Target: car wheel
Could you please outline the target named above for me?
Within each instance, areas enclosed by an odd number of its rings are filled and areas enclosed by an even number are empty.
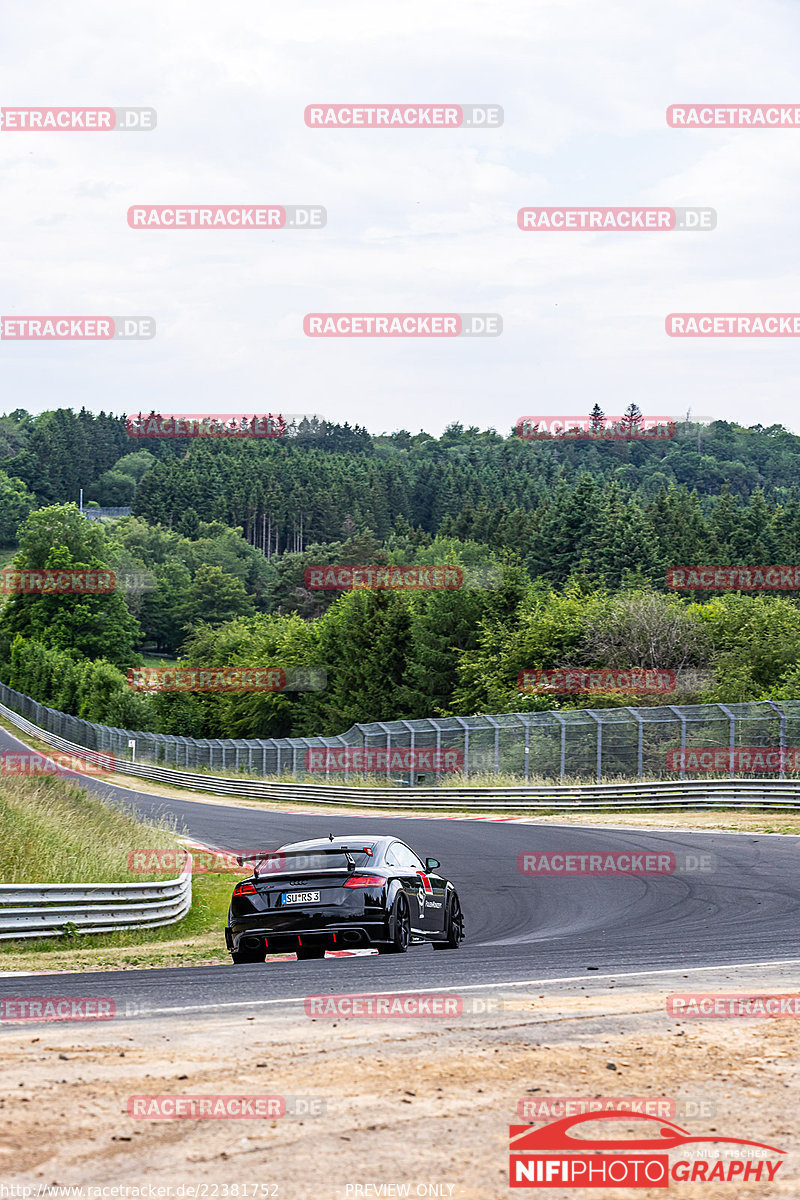
[[[404,953],[408,948],[411,936],[410,917],[407,903],[404,895],[400,894],[395,901],[389,919],[389,930],[390,942],[378,946],[379,954],[396,953]]]
[[[263,945],[259,947],[244,947],[237,951],[232,951],[232,960],[234,965],[241,964],[249,964],[265,961],[265,948]]]
[[[325,957],[325,945],[307,945],[305,946],[298,946],[296,953],[298,960],[315,959],[320,959]]]
[[[432,943],[434,949],[440,950],[457,948],[464,935],[464,925],[462,912],[457,894],[454,894],[448,909],[448,918],[446,928],[446,941]]]

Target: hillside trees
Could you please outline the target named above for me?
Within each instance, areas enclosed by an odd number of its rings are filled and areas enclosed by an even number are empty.
[[[119,592],[86,592],[74,594],[36,592],[11,594],[0,615],[0,648],[18,634],[34,639],[46,646],[66,651],[88,659],[104,658],[119,666],[127,666],[135,661],[134,647],[140,633],[138,623]],[[64,569],[96,572],[109,571],[110,565],[103,529],[97,524],[83,519],[76,504],[50,506],[30,514],[20,530],[19,550],[13,565],[20,570]]]

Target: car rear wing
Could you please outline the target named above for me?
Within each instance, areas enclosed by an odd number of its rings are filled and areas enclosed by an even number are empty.
[[[282,867],[286,866],[293,874],[312,874],[319,873],[319,868],[304,871],[300,869],[292,870],[290,865],[285,861],[292,858],[304,858],[337,855],[346,859],[346,873],[350,874],[355,871],[356,867],[350,847],[322,847],[313,849],[297,850],[279,850],[273,853],[268,853],[238,856],[236,861],[242,866],[246,863],[254,863],[253,877],[259,878],[259,866],[267,861],[277,859],[282,860]]]

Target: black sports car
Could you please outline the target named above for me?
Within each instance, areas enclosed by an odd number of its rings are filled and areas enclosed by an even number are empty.
[[[430,942],[436,949],[456,949],[464,936],[463,918],[458,896],[453,884],[435,872],[440,863],[432,857],[423,861],[405,844],[396,838],[363,836],[333,837],[291,844],[278,849],[271,858],[253,859],[254,873],[234,887],[225,935],[234,963],[264,962],[266,954],[296,952],[298,959],[323,958],[326,950],[376,947],[380,953],[404,953],[412,943]]]

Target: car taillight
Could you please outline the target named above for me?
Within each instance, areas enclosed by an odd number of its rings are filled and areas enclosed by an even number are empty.
[[[253,894],[257,893],[257,888],[251,883],[246,882],[237,884],[232,895],[237,896]]]
[[[354,875],[345,880],[344,887],[383,887],[387,881],[383,877],[372,875]]]

